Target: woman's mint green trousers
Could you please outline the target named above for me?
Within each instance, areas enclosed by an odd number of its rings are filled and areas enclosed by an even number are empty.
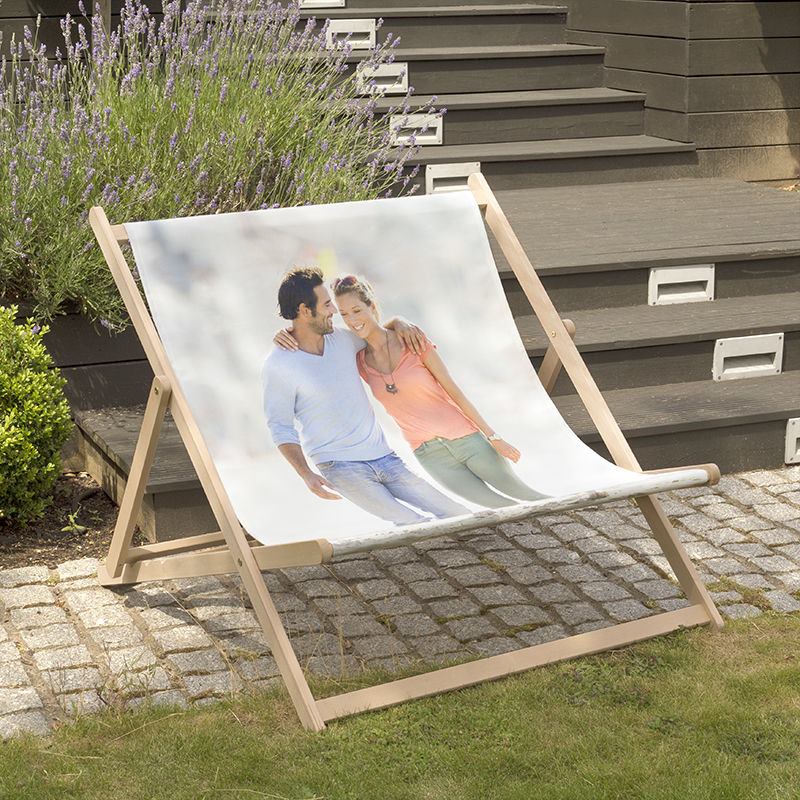
[[[529,487],[515,474],[508,460],[502,457],[481,433],[477,432],[457,439],[435,438],[424,443],[413,452],[425,470],[444,487],[467,500],[484,507],[497,508],[511,505],[520,500],[529,501],[541,499],[547,496]]]

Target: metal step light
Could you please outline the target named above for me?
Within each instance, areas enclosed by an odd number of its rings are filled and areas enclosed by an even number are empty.
[[[299,5],[300,9],[331,8],[338,8],[345,7],[345,0],[300,0]]]
[[[438,164],[426,166],[425,179],[426,194],[434,194],[468,189],[468,176],[481,170],[480,162],[464,162],[460,163]]]
[[[353,50],[369,50],[376,47],[376,19],[342,19],[330,20],[326,33],[326,46],[331,49],[345,44],[345,39],[349,35],[348,41]]]
[[[368,94],[382,92],[389,95],[396,94],[405,94],[408,90],[408,64],[404,62],[397,62],[389,64],[383,64],[371,67],[361,62],[356,69],[357,91],[361,94]]]
[[[443,117],[435,114],[401,114],[390,116],[389,124],[392,132],[391,143],[396,146],[410,143],[412,135],[416,144],[425,146],[434,145],[441,145],[443,140]]]
[[[782,370],[784,333],[769,334],[721,339],[717,340],[714,348],[712,374],[714,381],[720,381],[780,374]]]
[[[649,272],[648,291],[648,304],[652,306],[696,302],[710,301],[714,299],[715,283],[714,285],[715,267],[712,263],[703,265],[676,266],[651,268]]]
[[[800,418],[792,418],[787,421],[785,444],[785,464],[800,464]]]

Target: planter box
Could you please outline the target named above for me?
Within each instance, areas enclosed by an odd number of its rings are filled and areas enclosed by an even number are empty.
[[[152,371],[134,331],[130,328],[121,333],[113,334],[98,323],[93,323],[83,314],[72,313],[57,316],[49,324],[50,330],[44,338],[44,343],[67,382],[65,391],[72,410],[82,410],[112,406],[128,406],[142,404],[146,401],[152,379]],[[18,319],[21,323],[30,314],[30,307],[19,303],[20,309]]]

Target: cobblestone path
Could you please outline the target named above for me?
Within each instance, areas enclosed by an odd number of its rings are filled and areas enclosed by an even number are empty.
[[[477,531],[456,540],[448,538],[346,558],[329,565],[269,572],[264,576],[304,669],[333,676],[373,667],[396,669],[417,661],[446,662],[499,653],[687,605],[665,560],[633,503],[624,503]],[[235,576],[167,581],[112,592],[95,581],[96,559],[64,562],[53,571],[41,566],[0,571],[0,739],[24,730],[42,734],[70,717],[108,707],[131,707],[144,702],[177,704],[204,703],[250,687],[266,687],[281,678]],[[725,476],[718,487],[676,491],[663,497],[665,508],[724,616],[732,619],[800,609],[800,467]]]

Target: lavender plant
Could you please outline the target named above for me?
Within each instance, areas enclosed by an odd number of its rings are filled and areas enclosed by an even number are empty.
[[[64,45],[53,62],[31,31],[12,45],[11,60],[0,68],[0,297],[33,301],[36,316],[48,318],[71,305],[112,327],[125,325],[124,309],[89,228],[86,216],[91,205],[103,205],[112,220],[146,219],[370,198],[405,193],[415,171],[404,168],[416,144],[393,146],[387,120],[374,112],[379,94],[358,98],[349,43],[332,50],[325,47],[325,30],[310,20],[303,26],[296,4],[286,7],[267,0],[192,0],[184,11],[175,0],[166,5],[160,21],[139,0],[126,0],[118,29],[107,36],[97,15],[78,24],[67,16],[62,22]],[[364,59],[367,68],[392,61],[397,39],[390,36]],[[391,111],[405,114],[410,107],[408,94]]]

